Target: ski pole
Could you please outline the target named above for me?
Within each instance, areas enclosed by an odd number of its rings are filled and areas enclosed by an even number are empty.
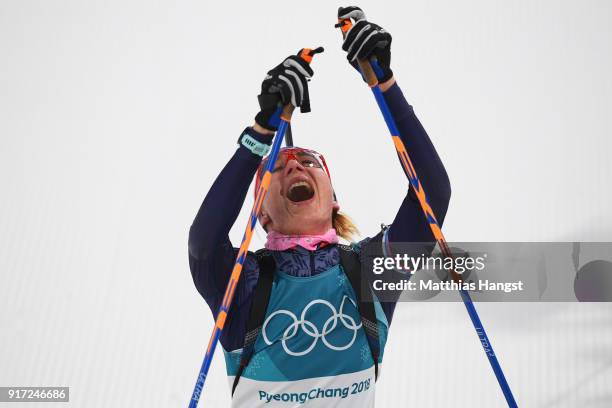
[[[219,309],[213,330],[211,334],[202,365],[189,404],[189,408],[197,408],[198,404],[219,338],[224,326],[246,258],[253,233],[257,222],[257,218],[261,205],[270,185],[272,172],[294,109],[294,105],[286,104],[283,109],[279,126],[263,174],[262,178],[241,243],[232,272],[230,276],[222,302]],[[303,49],[299,56],[309,63],[314,55],[323,51],[322,47],[315,49]]]
[[[257,216],[264,198],[267,192],[271,179],[271,171],[274,167],[287,127],[294,109],[292,105],[289,104],[284,107],[279,127],[276,135],[273,144],[257,195],[247,224],[232,272],[229,279],[223,299],[218,312],[216,320],[196,383],[194,389],[190,402],[189,408],[196,408],[206,379],[219,338],[227,317],[242,270],[243,265],[246,258],[253,232],[257,222]]]
[[[289,123],[287,127],[287,130],[285,136],[285,143],[286,147],[292,147],[294,146],[293,139],[291,123]]]
[[[399,132],[379,85],[378,80],[370,62],[366,60],[358,60],[360,70],[366,82],[371,89],[391,135],[395,147],[403,168],[416,195],[433,234],[445,257],[453,257],[433,211],[428,203],[425,192],[421,184],[404,144],[399,136]],[[516,408],[517,404],[487,335],[470,296],[466,290],[461,289],[459,292],[474,327],[509,407]],[[344,37],[353,24],[349,19],[339,19],[338,24]],[[461,282],[461,278],[455,271],[451,271],[452,278],[457,282]]]

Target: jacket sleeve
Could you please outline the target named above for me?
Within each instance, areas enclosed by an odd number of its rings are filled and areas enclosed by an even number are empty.
[[[449,179],[441,160],[436,151],[431,140],[414,112],[413,108],[406,100],[399,86],[395,83],[383,94],[398,128],[400,137],[406,148],[416,172],[427,195],[428,201],[441,227],[449,205],[451,191]],[[408,186],[405,197],[394,219],[387,232],[388,242],[422,242],[431,243],[422,250],[427,256],[432,252],[436,241],[431,231],[414,191]],[[396,304],[396,302],[380,302],[390,324]],[[383,234],[378,234],[372,241],[383,240]]]
[[[442,226],[449,204],[451,192],[450,182],[443,164],[435,149],[431,140],[414,112],[413,108],[406,100],[400,88],[396,83],[383,94],[399,131],[399,135],[407,150],[416,172],[427,195],[428,201],[441,227]],[[409,188],[404,199],[389,230],[389,242],[435,242],[435,239],[426,220],[415,193]]]
[[[230,241],[229,233],[242,207],[250,184],[261,160],[259,156],[254,154],[241,144],[219,175],[206,195],[189,231],[188,249],[190,269],[195,286],[207,303],[216,319],[234,263],[237,252]],[[220,340],[226,351],[242,347],[244,335],[244,326],[250,306],[253,288],[257,282],[259,269],[252,253],[249,253],[243,267],[242,275],[237,286],[228,319]],[[270,144],[272,138],[249,129],[249,134],[262,143]]]

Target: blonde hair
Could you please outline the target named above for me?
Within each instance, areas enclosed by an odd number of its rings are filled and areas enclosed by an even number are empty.
[[[341,237],[350,242],[351,242],[354,237],[359,235],[359,230],[353,222],[351,218],[345,214],[338,211],[334,211],[332,215],[332,226],[336,231],[337,235]]]

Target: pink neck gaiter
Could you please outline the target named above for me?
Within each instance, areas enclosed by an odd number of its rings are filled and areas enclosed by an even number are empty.
[[[277,251],[283,251],[294,247],[298,245],[308,250],[312,251],[316,250],[321,243],[330,244],[334,244],[340,242],[335,229],[332,228],[323,234],[317,235],[285,235],[272,230],[267,235],[267,241],[264,248]]]

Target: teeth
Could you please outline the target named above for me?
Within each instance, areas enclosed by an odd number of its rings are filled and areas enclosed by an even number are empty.
[[[302,186],[306,186],[306,187],[310,188],[310,185],[307,183],[303,181],[293,183],[290,187],[290,189],[292,189],[296,187]]]

